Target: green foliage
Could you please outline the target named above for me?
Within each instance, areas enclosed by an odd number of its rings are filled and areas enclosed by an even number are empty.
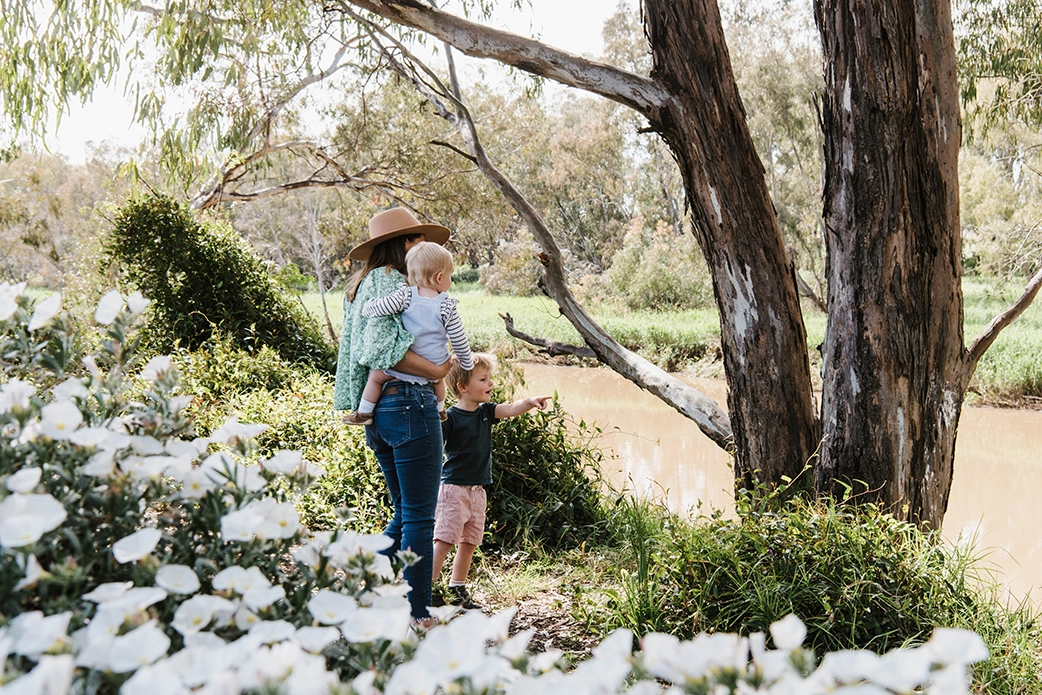
[[[364,429],[345,426],[332,412],[332,379],[320,371],[287,362],[266,348],[251,355],[224,340],[212,340],[199,351],[184,351],[174,356],[186,390],[198,396],[187,411],[194,415],[195,428],[206,434],[236,413],[244,421],[263,421],[270,426],[257,439],[259,455],[269,455],[280,449],[300,450],[306,460],[322,461],[327,473],[313,485],[308,495],[297,501],[304,524],[313,530],[337,528],[347,516],[354,516],[359,528],[368,532],[380,532],[389,518],[389,502],[381,473],[371,452],[365,444]]]
[[[609,591],[608,626],[628,626],[641,635],[655,630],[686,638],[702,632],[766,632],[771,623],[791,613],[802,619],[808,630],[806,645],[818,652],[846,649],[870,649],[878,653],[927,639],[935,626],[966,627],[984,635],[994,656],[978,671],[978,679],[991,685],[989,692],[1037,692],[1042,685],[1037,651],[1028,646],[1038,638],[1029,608],[1002,609],[977,570],[980,560],[969,547],[951,545],[935,534],[926,533],[870,505],[841,505],[831,500],[811,501],[798,497],[781,502],[779,496],[739,492],[736,517],[728,520],[717,514],[688,521],[650,503],[621,498],[612,530],[631,551],[619,591]]]
[[[107,258],[123,270],[128,280],[152,301],[153,319],[146,330],[157,349],[167,351],[177,344],[189,349],[200,347],[216,330],[253,352],[266,344],[287,360],[311,364],[330,371],[334,370],[335,350],[323,338],[314,320],[286,297],[263,264],[231,228],[215,220],[198,223],[185,208],[166,198],[156,197],[133,201],[120,210],[105,246]]]
[[[538,282],[542,273],[542,268],[537,258],[537,248],[531,233],[526,229],[518,232],[513,241],[500,240],[495,251],[496,262],[480,267],[480,280],[488,293],[495,295],[530,296],[539,293]]]
[[[629,308],[635,310],[657,310],[699,308],[711,305],[713,298],[709,272],[693,235],[676,231],[661,222],[651,230],[635,219],[626,235],[622,247],[613,258],[611,267],[600,280],[592,280],[584,289],[585,296],[595,296],[606,293]]]
[[[493,430],[493,484],[490,490],[484,549],[502,551],[531,549],[534,545],[548,551],[565,550],[605,538],[605,517],[601,496],[604,485],[600,476],[601,454],[593,442],[600,432],[582,422],[571,428],[565,413],[555,399],[552,409],[542,412],[536,411],[500,422]]]
[[[957,50],[961,95],[967,114],[967,135],[985,134],[990,127],[1002,122],[1039,123],[1042,118],[1042,26],[1039,5],[1035,0],[1010,0],[1003,2],[991,2],[987,0],[958,0],[956,14]]]

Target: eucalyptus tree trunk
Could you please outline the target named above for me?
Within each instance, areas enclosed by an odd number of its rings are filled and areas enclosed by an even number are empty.
[[[669,88],[671,99],[660,118],[651,125],[660,132],[679,163],[699,244],[710,268],[721,321],[721,342],[729,391],[728,403],[735,448],[735,472],[739,482],[748,486],[757,480],[774,484],[799,474],[814,452],[818,442],[806,338],[796,284],[760,160],[753,143],[734,77],[715,0],[644,0],[645,23],[654,62],[651,78]]]
[[[958,172],[957,168],[961,131],[950,1],[817,0],[816,18],[823,42],[825,82],[822,116],[825,139],[826,179],[824,188],[828,287],[828,326],[824,349],[823,423],[824,437],[815,483],[821,491],[838,493],[848,485],[869,490],[863,499],[880,501],[899,515],[939,527],[949,500],[956,432],[971,365],[967,363],[963,342]]]

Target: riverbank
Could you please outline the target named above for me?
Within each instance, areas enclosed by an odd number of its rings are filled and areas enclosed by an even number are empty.
[[[622,344],[666,370],[696,377],[723,377],[718,316],[714,308],[660,312],[633,311],[605,303],[589,307],[592,316]],[[487,295],[479,284],[455,284],[451,292],[459,301],[459,309],[474,349],[497,352],[511,358],[542,361],[558,364],[591,365],[596,361],[571,358],[547,359],[538,349],[508,335],[501,315],[511,315],[517,329],[527,334],[564,343],[582,344],[578,333],[559,312],[555,303],[546,296],[520,297]],[[1011,325],[1005,329],[980,362],[967,395],[967,404],[1015,408],[1042,409],[1042,301],[1036,301]],[[967,345],[980,335],[991,320],[1014,302],[1023,288],[988,278],[971,277],[964,280],[964,340]],[[820,374],[821,358],[817,348],[825,339],[826,315],[809,305],[804,306],[804,318],[807,329],[812,375]],[[342,293],[336,292],[327,295],[331,323],[337,332],[342,322]],[[303,297],[306,307],[325,324],[318,294],[310,292]]]

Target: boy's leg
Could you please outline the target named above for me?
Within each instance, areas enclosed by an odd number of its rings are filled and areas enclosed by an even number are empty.
[[[439,540],[434,540],[433,564],[432,581],[437,581],[441,573],[445,561],[454,544]]]
[[[450,585],[466,585],[469,573],[469,569],[477,546],[475,544],[460,542],[458,548],[452,567],[452,571]]]

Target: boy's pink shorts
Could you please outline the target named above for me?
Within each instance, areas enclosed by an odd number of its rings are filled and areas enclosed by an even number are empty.
[[[487,495],[483,486],[462,486],[443,483],[440,487],[436,511],[434,539],[453,544],[464,543],[480,546],[482,540],[486,515]]]

